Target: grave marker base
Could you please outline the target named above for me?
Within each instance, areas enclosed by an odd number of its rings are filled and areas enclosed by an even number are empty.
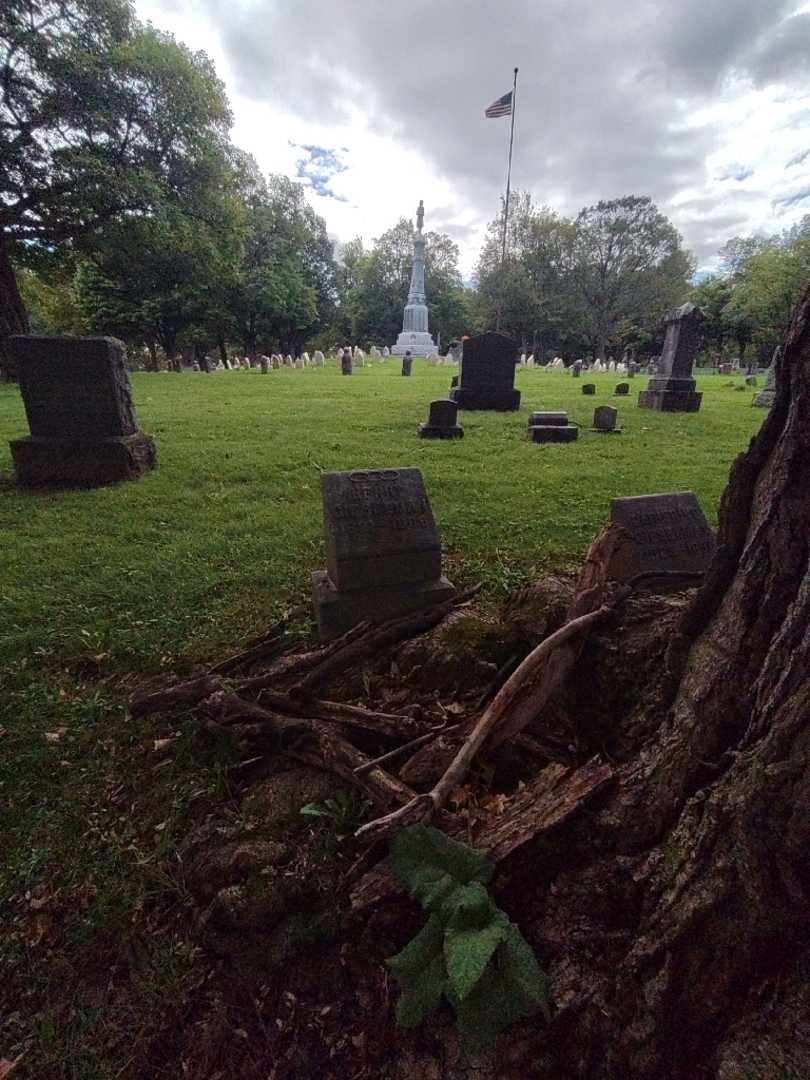
[[[29,487],[50,486],[91,488],[134,478],[157,467],[157,455],[153,437],[139,432],[132,435],[106,438],[90,441],[80,441],[29,436],[10,441],[10,446],[17,483]]]
[[[638,407],[660,411],[672,411],[695,412],[699,411],[702,399],[702,392],[688,391],[668,391],[646,390],[639,393],[638,402]]]
[[[446,577],[442,576],[431,581],[414,583],[398,586],[379,587],[338,592],[324,569],[312,574],[312,594],[314,614],[320,638],[326,640],[342,635],[359,622],[366,620],[378,623],[427,608],[450,599],[455,595],[456,589]]]
[[[565,442],[577,441],[579,428],[573,425],[563,426],[555,424],[553,425],[534,425],[528,428],[530,439],[536,443]]]
[[[468,410],[515,411],[520,408],[521,392],[516,390],[486,390],[461,386],[451,389],[450,398],[458,404],[459,408]]]
[[[460,425],[446,426],[431,425],[426,423],[421,423],[418,428],[418,433],[421,438],[432,438],[445,439],[460,438],[464,436],[464,429]]]

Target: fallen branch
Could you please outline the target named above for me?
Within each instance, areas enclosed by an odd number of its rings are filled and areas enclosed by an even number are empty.
[[[373,765],[388,761],[400,756],[405,752],[421,745],[433,739],[440,733],[444,734],[454,732],[462,725],[455,725],[449,728],[444,727],[438,730],[433,730],[422,735],[374,759],[356,770],[358,772],[363,771]]]
[[[372,627],[366,630],[363,635],[329,655],[303,679],[291,689],[290,693],[303,698],[311,697],[335,675],[400,641],[417,635],[438,625],[453,609],[470,600],[482,588],[479,584],[438,605]]]
[[[509,799],[502,812],[488,821],[474,840],[475,847],[486,852],[495,862],[499,862],[530,840],[551,830],[569,819],[611,781],[614,772],[609,765],[594,759],[574,769],[558,764],[549,765],[528,785]],[[366,873],[351,891],[352,909],[359,910],[401,890],[385,861]],[[465,831],[466,824],[456,820],[446,831],[451,835],[457,835]]]
[[[206,674],[165,689],[143,695],[136,695],[131,698],[129,705],[129,714],[133,719],[153,713],[166,711],[178,707],[195,705],[223,687],[218,677]]]

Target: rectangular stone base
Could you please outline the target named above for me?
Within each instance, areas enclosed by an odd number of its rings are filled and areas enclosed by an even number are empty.
[[[639,392],[638,407],[661,411],[674,411],[695,412],[699,411],[702,399],[702,393],[693,391],[665,391],[648,390]]]
[[[573,425],[563,426],[556,424],[552,425],[531,425],[528,430],[530,439],[536,443],[567,442],[577,441],[579,429]]]
[[[17,483],[23,486],[94,487],[136,477],[157,467],[156,448],[152,436],[139,432],[133,435],[101,439],[94,441],[76,441],[29,436],[11,441],[10,445]]]
[[[378,623],[429,607],[452,598],[457,590],[445,576],[431,581],[404,585],[355,590],[338,593],[325,570],[312,573],[312,591],[314,615],[321,639],[326,640],[341,635],[359,622],[366,620]]]
[[[420,437],[425,438],[451,439],[464,437],[464,429],[459,425],[443,426],[424,423],[419,425],[418,432]]]
[[[450,391],[450,398],[456,402],[460,408],[470,410],[516,411],[520,408],[521,392],[516,390],[488,390],[468,388],[458,386]]]

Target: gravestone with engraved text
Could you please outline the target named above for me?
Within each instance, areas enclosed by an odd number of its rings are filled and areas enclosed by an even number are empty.
[[[480,410],[513,411],[519,408],[521,394],[514,388],[515,366],[518,358],[516,342],[508,335],[495,331],[488,331],[464,340],[459,383],[451,392],[451,397],[463,409]]]
[[[66,338],[62,337],[13,336],[8,341],[19,372],[19,382],[31,434],[10,443],[17,481],[24,486],[67,486],[92,487],[134,477],[156,467],[156,453],[153,439],[139,430],[132,398],[124,343],[111,337]]]
[[[707,569],[714,553],[716,544],[714,535],[693,492],[684,491],[613,499],[611,505],[611,520],[624,527],[627,533],[627,544],[622,546],[611,567],[611,576],[620,580],[626,580],[640,573],[656,571],[673,572],[701,572]]]
[[[313,573],[313,602],[320,635],[325,639],[339,635],[362,620],[380,622],[447,600],[455,594],[454,586],[441,574],[441,546],[438,532],[420,470],[413,468],[324,473],[321,478],[328,569]]]

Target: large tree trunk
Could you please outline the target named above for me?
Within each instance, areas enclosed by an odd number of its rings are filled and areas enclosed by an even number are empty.
[[[747,452],[736,460],[721,504],[718,556],[669,647],[659,686],[660,727],[642,750],[618,769],[616,786],[597,815],[581,823],[560,849],[543,850],[544,866],[535,859],[530,890],[535,942],[548,967],[559,1011],[552,1028],[530,1043],[529,1058],[555,1058],[538,1076],[654,1080],[762,1080],[810,1076],[810,499],[810,286],[796,313],[777,380],[776,402]]]
[[[29,324],[26,309],[18,288],[15,273],[11,260],[9,238],[4,229],[0,228],[0,377],[10,380],[16,380],[16,369],[5,343],[8,337],[15,334],[25,334],[29,332]]]

